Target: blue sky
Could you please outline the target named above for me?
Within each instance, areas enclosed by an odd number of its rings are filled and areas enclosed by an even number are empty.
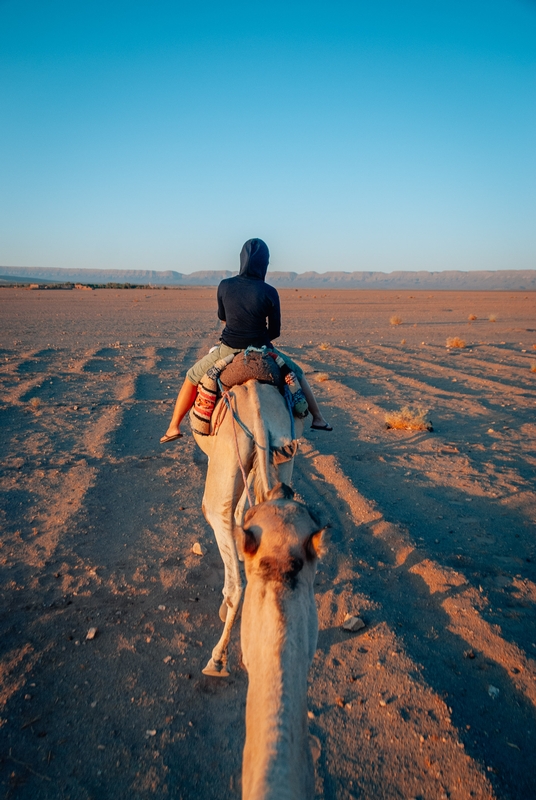
[[[365,1],[180,2],[19,0],[0,0],[0,265],[174,270],[235,269],[243,240],[257,235],[270,246],[272,270],[359,270],[536,269],[536,4],[535,0]]]

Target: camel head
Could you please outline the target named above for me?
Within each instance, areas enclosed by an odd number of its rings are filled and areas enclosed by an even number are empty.
[[[316,516],[304,504],[294,500],[294,491],[284,483],[278,483],[267,495],[266,501],[251,508],[245,514],[243,527],[240,531],[247,579],[255,578],[266,582],[274,581],[293,590],[303,578],[312,582],[316,569],[316,562],[322,551],[323,528]]]

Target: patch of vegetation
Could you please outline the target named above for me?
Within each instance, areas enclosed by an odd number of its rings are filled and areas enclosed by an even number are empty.
[[[459,348],[457,349],[462,349],[466,347],[466,341],[458,337],[451,337],[446,339],[446,347],[450,349]]]
[[[413,409],[407,406],[397,411],[390,412],[385,415],[385,424],[387,429],[411,430],[415,431],[422,430],[433,431],[433,427],[431,421],[426,418],[428,413],[428,409],[419,408]]]

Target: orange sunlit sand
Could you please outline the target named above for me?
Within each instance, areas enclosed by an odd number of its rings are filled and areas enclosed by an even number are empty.
[[[282,290],[283,348],[305,368],[333,433],[305,432],[295,464],[294,489],[331,529],[314,586],[320,623],[319,644],[310,675],[309,728],[315,739],[317,797],[501,799],[514,784],[519,796],[530,797],[536,717],[535,409],[536,293]],[[165,446],[159,445],[184,371],[219,338],[213,287],[174,290],[0,291],[3,529],[0,551],[2,566],[1,736],[4,742],[3,787],[25,797],[80,796],[87,788],[118,796],[239,797],[246,685],[236,627],[230,653],[232,673],[225,681],[200,674],[220,631],[222,563],[201,507],[206,460],[189,435]],[[434,431],[385,425],[405,409],[420,409]],[[341,629],[349,613],[366,622],[356,634]]]

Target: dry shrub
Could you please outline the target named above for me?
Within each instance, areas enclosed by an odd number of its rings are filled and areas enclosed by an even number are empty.
[[[390,319],[390,324],[394,326],[402,324],[402,319],[398,316],[397,315],[393,315]]]
[[[533,349],[536,350],[536,344],[533,344]]]
[[[326,373],[319,373],[315,376],[315,380],[318,382],[324,382],[329,380],[329,375]]]
[[[319,349],[322,350],[328,350],[330,346],[330,343],[322,343],[319,345]]]
[[[471,314],[468,316],[468,320],[470,321],[474,321],[477,320],[477,316],[475,314]]]
[[[29,402],[30,406],[34,409],[36,409],[40,406],[41,400],[37,397],[32,397]]]
[[[446,348],[457,348],[462,349],[466,347],[466,342],[462,339],[458,337],[451,337],[446,339]]]
[[[531,366],[531,372],[536,373],[536,363],[532,363]]]
[[[495,323],[497,319],[496,315],[494,314],[490,314],[488,318],[489,321],[493,323]]]
[[[424,430],[433,431],[432,422],[425,418],[428,413],[428,409],[418,408],[412,409],[406,406],[401,409],[402,410],[390,412],[385,416],[385,424],[387,429],[418,430]]]
[[[406,344],[406,340],[404,339],[401,340],[401,345],[405,345]]]

